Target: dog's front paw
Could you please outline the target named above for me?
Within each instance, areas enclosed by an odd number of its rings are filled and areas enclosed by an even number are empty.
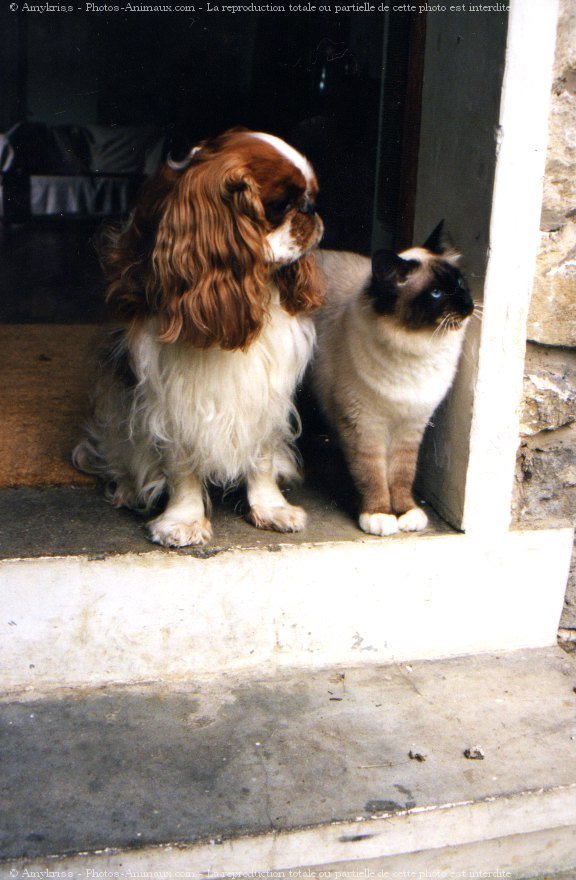
[[[204,517],[189,522],[176,520],[161,515],[147,524],[148,535],[151,541],[170,548],[204,545],[212,539],[212,528],[209,520]]]
[[[418,507],[414,507],[409,510],[398,518],[398,526],[401,531],[420,531],[426,528],[428,524],[428,520],[427,516],[422,509]]]
[[[365,513],[360,513],[359,522],[360,528],[366,533],[379,536],[389,536],[397,533],[399,529],[399,524],[397,518],[393,514],[379,513]]]
[[[280,532],[295,532],[302,531],[305,527],[307,519],[307,513],[300,507],[287,504],[275,507],[274,506],[268,507],[257,505],[252,506],[247,516],[248,520],[257,528],[273,530]]]

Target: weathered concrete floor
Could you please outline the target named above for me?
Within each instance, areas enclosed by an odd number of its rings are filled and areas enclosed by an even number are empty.
[[[15,558],[86,554],[101,556],[124,553],[144,553],[161,549],[147,540],[143,527],[145,520],[131,511],[114,509],[97,489],[56,487],[45,489],[0,489],[0,558]],[[356,525],[350,505],[319,489],[299,486],[286,493],[291,502],[306,507],[309,518],[306,530],[298,534],[282,534],[255,529],[245,520],[246,502],[243,494],[239,492],[223,499],[213,492],[214,506],[213,514],[214,540],[204,549],[167,550],[166,553],[205,554],[232,547],[270,547],[274,545],[334,541],[383,540],[364,535]],[[430,524],[425,534],[453,531],[427,506]],[[385,540],[404,540],[411,537],[403,534]]]
[[[364,818],[425,807],[477,801],[576,783],[576,659],[555,648],[405,665],[278,674],[251,680],[229,676],[179,685],[76,691],[40,699],[32,695],[0,704],[0,851],[3,859],[97,850],[106,847],[132,848],[163,843],[218,839]],[[464,757],[466,748],[483,751],[482,761]]]

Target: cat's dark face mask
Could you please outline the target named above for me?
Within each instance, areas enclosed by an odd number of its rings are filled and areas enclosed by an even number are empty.
[[[456,267],[447,262],[430,263],[427,268],[431,271],[432,278],[421,291],[408,294],[403,310],[405,323],[414,329],[435,328],[441,326],[447,329],[456,329],[461,326],[463,320],[471,315],[474,309],[474,304],[464,277]]]
[[[372,260],[372,279],[366,291],[376,314],[394,317],[399,326],[407,330],[420,330],[442,328],[447,330],[459,328],[464,320],[472,314],[474,305],[465,277],[456,264],[459,257],[441,222],[421,247],[404,252],[405,256],[386,250],[381,250],[375,253]]]

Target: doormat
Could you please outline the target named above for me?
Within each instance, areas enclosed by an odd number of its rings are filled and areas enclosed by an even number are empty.
[[[96,376],[96,351],[103,329],[95,325],[0,325],[0,488],[16,487],[79,486],[94,485],[94,478],[77,472],[71,464],[71,452],[82,435],[82,427],[90,412],[89,396]]]

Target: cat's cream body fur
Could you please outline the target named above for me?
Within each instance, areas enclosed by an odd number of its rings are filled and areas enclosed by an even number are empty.
[[[406,487],[394,489],[394,481],[401,481],[402,473],[410,471],[410,489],[422,435],[434,411],[446,394],[454,378],[462,345],[466,321],[459,330],[406,330],[390,318],[377,315],[364,291],[372,275],[371,260],[354,253],[321,251],[318,260],[328,282],[327,302],[316,316],[317,350],[311,374],[313,387],[324,412],[337,433],[350,469],[362,497],[359,525],[367,532],[381,535],[423,529],[427,523],[426,514],[411,500],[406,500]],[[378,499],[379,484],[387,480],[389,484],[392,510],[370,509],[387,506]],[[401,254],[404,259],[418,259],[424,266],[430,255],[422,248],[413,248]]]

